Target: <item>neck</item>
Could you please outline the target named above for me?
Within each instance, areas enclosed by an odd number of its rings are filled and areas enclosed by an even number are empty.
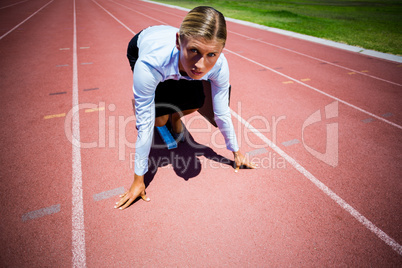
[[[180,60],[180,57],[179,59],[179,64],[178,62],[179,67],[178,65],[179,73],[183,76],[187,76],[189,75],[185,72]]]

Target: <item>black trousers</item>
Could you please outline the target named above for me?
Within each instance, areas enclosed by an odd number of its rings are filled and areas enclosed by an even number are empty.
[[[205,98],[202,80],[188,80],[182,79],[180,80],[167,80],[158,84],[155,94],[155,116],[157,117],[182,111],[192,109],[197,109],[203,106]],[[132,38],[128,45],[127,52],[127,56],[132,71],[134,71],[134,67],[138,57],[138,51],[137,40],[142,31],[141,31]]]

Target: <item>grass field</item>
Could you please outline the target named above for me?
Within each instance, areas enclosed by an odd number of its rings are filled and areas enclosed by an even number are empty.
[[[270,1],[266,0],[213,0],[169,0],[165,1],[159,0],[159,2],[190,8],[201,5],[212,6],[219,10],[227,17],[253,22],[263,25],[296,32],[364,48],[398,55],[402,55],[402,0],[396,0],[319,0],[301,0],[297,1],[275,0]]]

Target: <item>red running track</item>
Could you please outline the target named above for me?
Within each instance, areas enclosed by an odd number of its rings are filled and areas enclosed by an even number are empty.
[[[3,0],[0,7],[1,101],[1,173],[2,208],[0,265],[6,267],[48,267],[219,266],[281,267],[286,266],[355,266],[396,267],[402,265],[401,165],[402,161],[401,64],[282,35],[228,21],[229,37],[225,52],[231,71],[233,121],[242,151],[260,165],[259,169],[235,172],[231,165],[231,153],[226,150],[219,132],[196,113],[184,119],[189,135],[189,142],[169,151],[156,145],[162,143],[157,135],[150,157],[151,167],[147,175],[149,203],[139,201],[124,211],[112,209],[119,196],[132,183],[134,148],[136,133],[132,107],[131,72],[125,55],[127,43],[135,33],[150,25],[167,24],[178,27],[186,12],[150,3],[120,0],[43,0],[19,1]]]

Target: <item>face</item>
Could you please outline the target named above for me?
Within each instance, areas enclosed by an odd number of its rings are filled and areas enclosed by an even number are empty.
[[[202,38],[195,38],[183,37],[179,43],[179,35],[177,32],[176,41],[176,46],[178,50],[180,50],[179,64],[179,68],[180,72],[184,72],[193,79],[201,79],[205,75],[212,69],[219,57],[223,49],[223,44],[215,40],[206,40]]]

